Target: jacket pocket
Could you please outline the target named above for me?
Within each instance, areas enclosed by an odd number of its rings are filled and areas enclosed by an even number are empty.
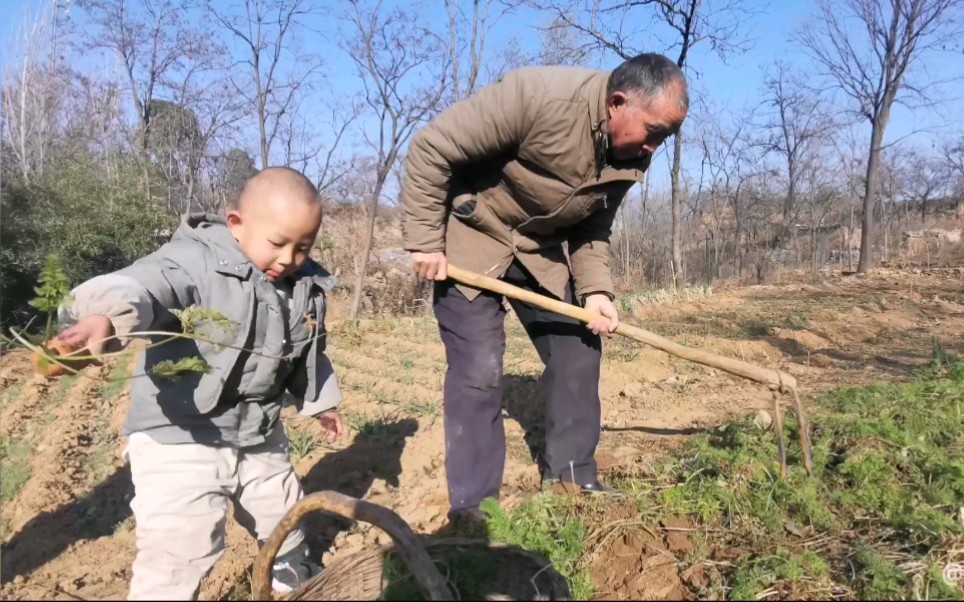
[[[453,201],[452,214],[461,221],[475,225],[479,224],[479,208],[478,201],[475,195],[469,194],[465,194],[457,196]]]
[[[601,209],[605,207],[607,199],[607,193],[603,191],[593,192],[586,195],[581,204],[580,209],[577,215],[577,219],[581,220]]]

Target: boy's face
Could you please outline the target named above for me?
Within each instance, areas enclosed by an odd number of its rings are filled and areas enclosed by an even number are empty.
[[[280,191],[268,194],[267,198],[255,199],[242,205],[238,210],[231,211],[227,217],[228,226],[246,256],[273,282],[290,275],[303,265],[316,238],[322,219],[322,209],[317,203]]]

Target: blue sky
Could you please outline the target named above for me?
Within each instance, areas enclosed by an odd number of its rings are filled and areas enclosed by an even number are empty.
[[[745,32],[750,41],[748,52],[730,56],[724,64],[705,43],[697,47],[691,56],[692,86],[705,93],[721,112],[737,113],[741,107],[759,102],[763,68],[777,58],[790,62],[804,70],[808,69],[809,61],[790,40],[792,32],[804,25],[816,9],[815,3],[747,0],[748,7],[757,14],[747,20]],[[318,18],[310,25],[323,34],[305,36],[306,49],[325,56],[328,94],[314,102],[324,105],[331,97],[344,97],[361,88],[354,66],[337,45],[337,21]],[[964,132],[961,121],[951,118],[958,103],[952,101],[938,110],[907,110],[897,106],[888,130],[888,140],[896,140],[921,129],[908,142],[925,147],[944,134]],[[490,39],[490,51],[496,52],[512,37],[526,50],[538,49],[539,35],[534,29],[540,18],[532,12],[524,10],[500,22]],[[10,47],[11,36],[22,21],[25,10],[36,11],[42,0],[0,0],[0,45],[5,53]],[[964,61],[959,53],[937,56],[928,63],[930,74],[946,78],[949,74],[964,75]],[[441,0],[424,0],[416,5],[424,22],[437,21],[443,28],[447,17]],[[110,63],[106,58],[89,55],[81,68],[103,70]],[[944,97],[964,99],[964,83],[959,82],[943,89]],[[641,50],[665,51],[657,36],[641,42]],[[667,179],[657,163],[652,178],[657,188]],[[82,27],[85,19],[76,6],[70,11],[75,23]],[[612,68],[619,62],[614,56],[600,61],[599,68]],[[415,3],[404,0],[385,0],[388,5],[415,7]],[[253,138],[250,147],[254,150],[257,140]]]

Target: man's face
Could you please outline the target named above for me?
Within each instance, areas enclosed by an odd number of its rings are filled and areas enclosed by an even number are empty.
[[[246,257],[273,282],[288,276],[298,270],[305,262],[316,237],[322,218],[322,209],[317,203],[307,202],[301,199],[287,199],[281,194],[272,198],[259,200],[246,205],[239,211],[232,211],[228,216],[228,225]]]
[[[679,105],[678,95],[675,90],[669,90],[654,99],[648,99],[635,95],[628,95],[622,92],[613,92],[608,101],[610,145],[613,155],[617,160],[626,161],[636,160],[647,154],[653,154],[668,137],[678,132],[686,116],[686,112]]]

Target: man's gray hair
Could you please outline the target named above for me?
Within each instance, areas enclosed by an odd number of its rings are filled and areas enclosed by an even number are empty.
[[[688,87],[684,73],[673,61],[662,55],[654,53],[644,53],[627,60],[620,65],[611,73],[607,88],[607,98],[615,92],[623,92],[627,94],[640,94],[646,98],[653,99],[664,93],[671,84],[679,84],[679,106],[684,111],[688,111],[689,104]]]

